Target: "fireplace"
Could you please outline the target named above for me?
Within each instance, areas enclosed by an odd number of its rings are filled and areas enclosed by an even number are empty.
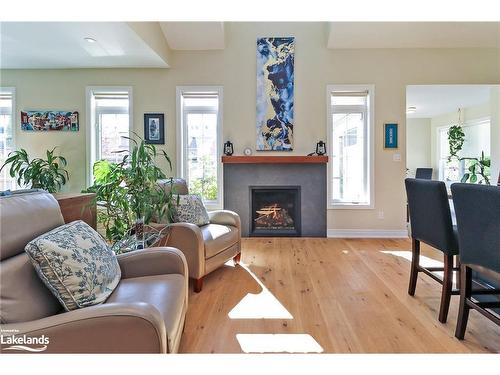
[[[250,186],[250,221],[249,236],[301,236],[301,221],[300,192],[300,186]]]

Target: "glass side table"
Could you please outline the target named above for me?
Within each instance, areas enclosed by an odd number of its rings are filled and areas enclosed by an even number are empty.
[[[130,233],[122,239],[115,242],[111,245],[111,249],[117,254],[153,247],[166,246],[170,231],[168,226],[163,226],[161,229],[150,225],[144,225],[144,232],[142,238],[138,238],[135,234]]]

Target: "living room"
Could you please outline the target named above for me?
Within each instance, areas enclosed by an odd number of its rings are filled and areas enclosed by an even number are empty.
[[[500,21],[489,19],[443,22],[354,22],[295,20],[264,21],[201,20],[136,18],[127,14],[105,23],[92,18],[59,22],[37,22],[16,18],[0,24],[1,218],[1,271],[2,334],[49,337],[50,344],[25,346],[49,353],[329,353],[499,353],[499,271],[500,139]],[[470,198],[477,204],[482,225],[473,225],[474,205],[465,205]],[[2,341],[2,354],[22,350]],[[78,248],[90,241],[97,256]],[[87,286],[90,269],[98,288]],[[428,177],[418,177],[419,171],[432,168]],[[468,256],[472,234],[475,250]]]

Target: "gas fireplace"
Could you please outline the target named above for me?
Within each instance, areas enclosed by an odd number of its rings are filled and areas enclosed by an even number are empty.
[[[250,236],[301,236],[301,226],[300,215],[301,211],[300,202],[300,186],[287,186],[283,187],[267,186],[250,186],[250,211],[251,215],[250,219]]]

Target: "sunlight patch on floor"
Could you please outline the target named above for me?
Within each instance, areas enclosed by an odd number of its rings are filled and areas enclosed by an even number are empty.
[[[443,267],[443,262],[421,255],[420,254],[419,263],[422,267]],[[412,252],[410,251],[394,250],[388,250],[384,251],[381,251],[382,253],[397,256],[405,259],[411,262],[412,258]]]
[[[237,334],[236,337],[242,349],[246,353],[322,353],[323,349],[311,335],[307,334]]]
[[[240,264],[240,266],[246,270],[259,285],[263,291],[257,294],[248,293],[228,314],[229,318],[234,319],[293,319],[293,317],[290,313],[270,291],[266,287],[248,268],[245,264]]]

